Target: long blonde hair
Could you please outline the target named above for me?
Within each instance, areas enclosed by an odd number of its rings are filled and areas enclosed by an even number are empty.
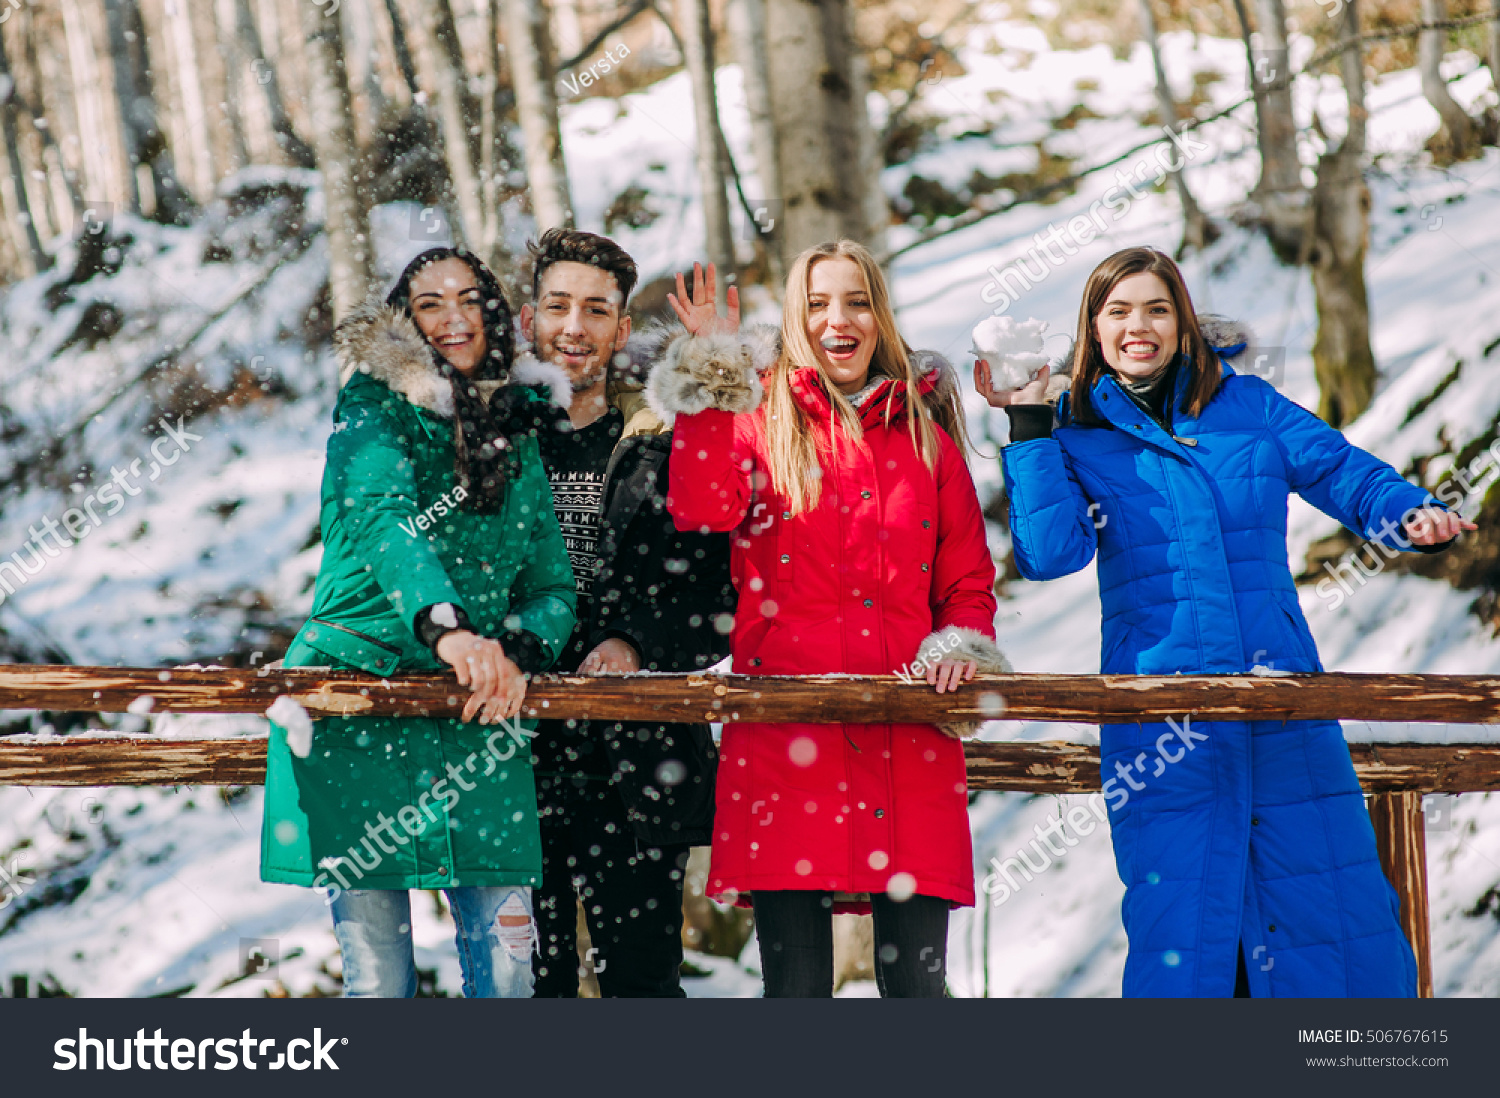
[[[847,258],[859,266],[876,322],[877,336],[870,373],[886,375],[904,387],[908,430],[929,471],[935,469],[940,449],[935,427],[942,427],[967,458],[969,446],[959,391],[945,376],[931,395],[932,408],[919,391],[920,378],[911,359],[911,349],[899,333],[884,276],[869,249],[849,239],[812,246],[797,257],[788,273],[783,310],[780,352],[766,385],[764,424],[766,457],[772,484],[786,499],[793,515],[815,508],[821,496],[821,476],[812,424],[791,391],[790,376],[794,370],[812,368],[831,404],[830,443],[836,446],[839,429],[855,447],[863,444],[863,430],[857,408],[829,379],[808,334],[808,285],[812,267],[825,259]],[[893,402],[887,402],[885,413],[889,425]]]

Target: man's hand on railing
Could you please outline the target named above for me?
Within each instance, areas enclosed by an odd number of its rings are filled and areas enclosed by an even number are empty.
[[[520,711],[526,692],[526,677],[512,660],[508,659],[500,642],[466,631],[456,631],[444,635],[437,643],[435,650],[439,658],[453,667],[459,683],[471,688],[472,693],[461,714],[462,721],[470,721],[479,713],[479,723],[486,724],[516,716]]]
[[[583,660],[579,667],[579,674],[589,675],[627,673],[640,670],[640,658],[634,647],[622,638],[610,637],[599,643]]]

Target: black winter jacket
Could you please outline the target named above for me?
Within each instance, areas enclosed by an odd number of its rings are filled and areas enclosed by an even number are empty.
[[[599,543],[599,569],[593,581],[592,621],[580,622],[579,631],[588,633],[584,653],[609,637],[625,639],[640,654],[642,671],[689,672],[709,667],[729,655],[729,634],[737,598],[730,579],[728,534],[680,533],[665,505],[672,434],[627,432],[614,449],[607,467]],[[638,839],[649,844],[708,844],[712,839],[717,753],[708,725],[613,723],[594,721],[567,727],[561,722],[542,722],[536,747],[539,773],[576,770],[597,777],[605,767]],[[544,814],[568,811],[562,800],[539,785]]]

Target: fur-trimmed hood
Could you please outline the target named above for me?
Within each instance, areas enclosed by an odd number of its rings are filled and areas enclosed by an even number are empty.
[[[1255,344],[1255,336],[1249,325],[1241,321],[1217,314],[1204,313],[1196,315],[1200,330],[1209,346],[1223,359],[1236,357]]]
[[[643,334],[639,348],[650,371],[644,379],[645,397],[652,411],[669,428],[676,416],[714,408],[736,412],[749,412],[758,407],[763,395],[763,378],[772,369],[781,352],[780,328],[769,324],[748,325],[735,333],[691,337],[681,325],[657,325]],[[908,357],[927,401],[944,402],[960,387],[956,369],[946,357],[933,350],[913,350]]]
[[[455,415],[451,384],[434,361],[433,352],[409,315],[373,297],[355,309],[335,328],[334,339],[341,387],[357,372],[366,373],[418,407],[449,420]],[[478,380],[475,385],[486,400],[505,384],[544,388],[551,402],[566,412],[572,401],[572,387],[565,371],[553,364],[545,363],[528,354],[517,357],[506,380]]]

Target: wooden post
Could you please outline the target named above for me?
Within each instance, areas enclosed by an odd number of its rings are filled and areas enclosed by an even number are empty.
[[[1372,794],[1369,799],[1369,810],[1375,831],[1378,851],[1383,870],[1399,895],[1401,924],[1416,954],[1418,972],[1418,996],[1425,998],[1433,998],[1433,989],[1424,821],[1420,790]]]

